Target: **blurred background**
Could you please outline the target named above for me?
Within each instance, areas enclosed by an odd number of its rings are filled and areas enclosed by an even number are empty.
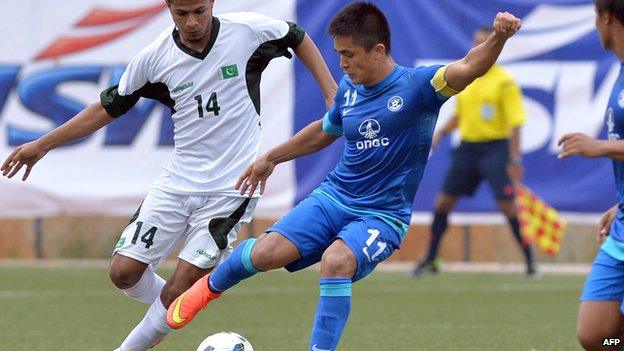
[[[543,351],[579,350],[575,335],[576,311],[585,273],[598,248],[594,238],[600,214],[617,201],[609,159],[557,159],[557,138],[568,132],[583,132],[593,137],[606,138],[604,110],[620,65],[613,55],[602,50],[594,26],[594,8],[592,0],[374,0],[391,21],[393,58],[404,67],[447,62],[461,58],[470,49],[474,30],[490,24],[498,11],[508,11],[523,19],[523,29],[509,42],[499,61],[522,88],[528,119],[521,133],[526,186],[557,210],[568,223],[558,254],[536,257],[544,274],[541,280],[527,279],[522,273],[523,259],[503,217],[497,213],[488,185],[482,184],[473,198],[462,200],[450,219],[451,225],[439,252],[446,270],[475,270],[481,273],[452,273],[410,280],[394,268],[406,271],[426,250],[434,196],[439,189],[450,160],[450,149],[458,143],[457,135],[445,139],[431,156],[414,203],[412,224],[403,246],[375,274],[354,286],[353,313],[340,345],[343,350],[510,350]],[[152,100],[141,100],[131,111],[91,137],[51,151],[35,168],[27,182],[0,177],[0,309],[6,318],[0,319],[0,350],[112,350],[142,317],[146,307],[126,298],[108,281],[107,262],[116,241],[173,150],[173,127],[168,109]],[[118,81],[130,59],[172,23],[163,0],[2,0],[0,18],[0,160],[4,160],[15,146],[35,139],[64,122],[98,97],[102,90]],[[236,288],[183,332],[170,335],[158,348],[164,350],[193,350],[208,334],[229,329],[247,336],[257,350],[306,350],[310,322],[318,292],[318,273],[312,270],[293,275],[273,271]],[[265,151],[324,114],[324,104],[315,82],[298,60],[274,59],[263,76],[261,101]],[[322,152],[278,167],[255,213],[255,220],[243,230],[241,237],[258,234],[307,195],[337,163],[342,151],[342,140]],[[328,22],[349,0],[216,0],[215,14],[233,11],[253,11],[297,22],[314,38],[337,81],[343,76],[330,37],[325,33]],[[455,110],[453,98],[442,109],[438,125],[443,125]],[[159,270],[166,278],[171,272],[172,260]]]
[[[569,222],[558,256],[539,256],[539,262],[590,263],[597,249],[594,236],[599,215],[616,202],[610,161],[606,159],[556,159],[558,138],[568,132],[581,132],[604,139],[606,133],[603,117],[608,95],[619,68],[616,57],[601,48],[594,26],[593,2],[586,0],[397,0],[374,1],[387,15],[392,29],[392,56],[403,66],[450,62],[463,56],[469,50],[474,29],[490,25],[497,11],[510,11],[523,20],[523,29],[509,42],[499,61],[522,87],[528,119],[521,133],[526,185],[557,210]],[[108,258],[119,234],[151,186],[173,149],[172,124],[168,109],[154,101],[143,100],[126,115],[91,137],[50,152],[35,168],[28,181],[0,178],[0,258]],[[172,24],[165,3],[159,0],[66,0],[58,2],[31,0],[4,0],[0,27],[5,37],[0,43],[0,159],[4,160],[15,146],[33,140],[66,121],[88,104],[98,99],[100,91],[117,82],[130,58]],[[502,217],[496,211],[489,187],[483,183],[473,198],[462,200],[450,218],[451,228],[442,245],[441,258],[448,262],[521,262],[521,257]],[[325,112],[319,89],[300,62],[282,58],[273,61],[262,78],[262,109],[265,150],[282,141]],[[340,140],[325,151],[278,167],[256,212],[254,223],[243,232],[243,236],[258,233],[307,195],[335,165],[342,152]],[[254,11],[298,22],[316,42],[337,80],[342,76],[330,37],[325,33],[329,19],[350,1],[286,0],[249,0],[241,1],[216,1],[215,12]],[[425,249],[433,201],[449,163],[451,149],[458,138],[446,138],[432,154],[414,203],[414,217],[404,247],[391,258],[395,261],[415,261]],[[452,114],[455,102],[451,99],[442,109],[438,126],[444,123]]]

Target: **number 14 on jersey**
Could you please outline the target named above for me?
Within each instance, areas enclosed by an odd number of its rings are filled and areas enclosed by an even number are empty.
[[[220,107],[218,106],[217,92],[212,92],[209,97],[205,107],[205,110],[209,113],[213,112],[214,116],[219,116]],[[197,103],[197,107],[199,118],[204,118],[204,108],[201,94],[194,97]]]

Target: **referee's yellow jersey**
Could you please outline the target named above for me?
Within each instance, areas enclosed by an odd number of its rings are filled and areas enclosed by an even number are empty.
[[[523,106],[521,90],[506,71],[498,65],[494,65],[485,75],[477,79],[457,95],[456,114],[458,118],[458,127],[461,140],[468,142],[484,142],[509,138],[512,129],[522,124],[527,117]]]

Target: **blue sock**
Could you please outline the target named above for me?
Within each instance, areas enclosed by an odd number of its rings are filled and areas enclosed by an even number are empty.
[[[350,312],[351,300],[351,285],[352,283],[350,278],[320,278],[320,297],[318,302],[310,344],[310,350],[315,351],[319,350],[334,351],[338,344],[343,330],[345,326]]]
[[[253,264],[251,260],[251,252],[256,240],[255,237],[242,242],[237,246],[226,260],[217,266],[210,275],[209,280],[209,289],[216,293],[220,293],[232,287],[241,281],[250,277],[259,272],[259,271]]]

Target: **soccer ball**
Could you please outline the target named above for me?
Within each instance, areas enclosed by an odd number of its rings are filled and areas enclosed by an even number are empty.
[[[209,336],[198,346],[197,351],[253,351],[253,348],[249,341],[239,334],[232,332],[221,332]]]

